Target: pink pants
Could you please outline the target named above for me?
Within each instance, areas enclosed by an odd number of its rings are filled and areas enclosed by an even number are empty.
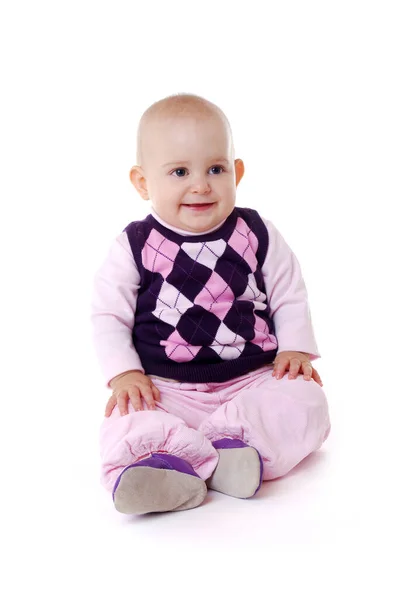
[[[327,399],[322,389],[315,381],[304,381],[302,374],[292,380],[288,380],[288,372],[280,381],[272,377],[273,366],[269,365],[225,383],[192,384],[167,381],[152,376],[152,380],[162,395],[156,410],[135,411],[130,404],[128,415],[120,416],[118,406],[101,426],[100,439],[102,466],[102,482],[107,489],[112,490],[116,479],[125,467],[155,452],[168,452],[185,459],[202,479],[206,480],[213,473],[218,461],[218,454],[212,445],[213,441],[226,437],[239,439],[256,448],[261,455],[264,466],[263,480],[268,480],[283,476],[308,455],[319,448],[328,436],[330,427]]]

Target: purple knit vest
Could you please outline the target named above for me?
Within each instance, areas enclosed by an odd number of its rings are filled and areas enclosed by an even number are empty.
[[[268,234],[265,224],[255,210],[236,207],[220,228],[209,234],[197,236],[182,236],[163,226],[150,215],[141,221],[132,222],[125,229],[141,277],[133,333],[133,342],[147,374],[193,383],[222,382],[238,377],[273,361],[277,352],[277,341],[268,303],[261,269],[268,250]]]

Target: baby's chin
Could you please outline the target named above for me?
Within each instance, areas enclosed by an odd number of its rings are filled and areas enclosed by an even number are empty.
[[[186,231],[191,233],[198,234],[206,232],[215,227],[218,224],[210,221],[206,222],[198,221],[194,223],[194,222],[190,220],[181,219],[175,223],[175,227]]]

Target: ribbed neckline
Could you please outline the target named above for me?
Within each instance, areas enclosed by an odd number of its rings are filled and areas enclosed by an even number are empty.
[[[150,213],[155,219],[157,221],[168,229],[172,230],[181,235],[188,236],[194,235],[198,236],[202,236],[213,232],[220,228],[224,223],[226,219],[223,220],[219,223],[205,232],[201,232],[197,233],[187,231],[171,225],[166,222],[158,215],[156,211],[152,208]]]

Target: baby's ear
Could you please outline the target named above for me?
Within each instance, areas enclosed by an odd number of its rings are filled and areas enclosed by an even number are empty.
[[[235,163],[235,173],[236,185],[237,187],[242,178],[244,174],[245,169],[243,161],[240,159],[236,159],[234,165]]]
[[[149,195],[147,187],[147,182],[145,176],[141,167],[137,166],[133,166],[130,172],[130,179],[132,183],[140,195],[144,200],[149,200]]]

